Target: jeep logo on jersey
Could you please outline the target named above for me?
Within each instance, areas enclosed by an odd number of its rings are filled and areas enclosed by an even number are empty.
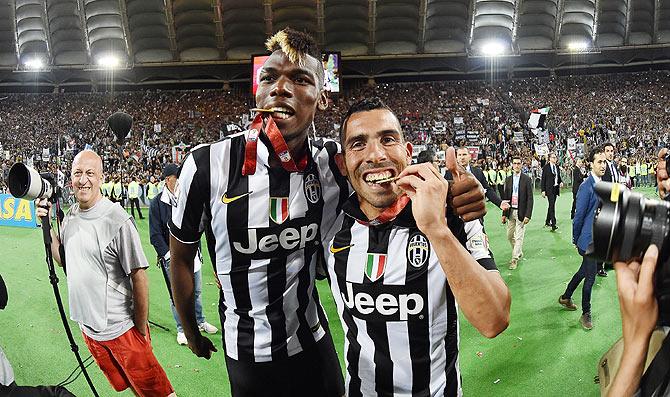
[[[281,224],[288,219],[289,215],[289,201],[287,197],[270,197],[270,203],[269,201],[270,210],[269,208],[270,218],[277,224]]]
[[[277,257],[288,254],[297,250],[305,248],[309,243],[317,243],[316,238],[318,234],[318,224],[314,223],[304,225],[300,225],[295,222],[295,227],[246,229],[238,232],[248,234],[248,243],[244,244],[238,241],[233,242],[233,246],[236,251],[242,254],[251,256],[252,259],[263,259]]]
[[[304,192],[306,197],[310,203],[315,204],[318,202],[321,196],[321,187],[319,179],[313,174],[307,174],[305,178],[304,185]]]
[[[424,265],[427,261],[429,257],[430,253],[429,243],[426,237],[422,234],[415,234],[408,240],[407,251],[407,259],[409,263],[413,266],[418,268]]]
[[[419,293],[408,293],[411,289],[403,285],[385,285],[380,290],[384,291],[378,294],[367,288],[365,292],[360,289],[366,288],[350,282],[346,282],[346,293],[341,291],[341,296],[346,307],[352,310],[352,315],[365,320],[398,321],[406,321],[415,317],[422,319],[424,308],[424,299]]]

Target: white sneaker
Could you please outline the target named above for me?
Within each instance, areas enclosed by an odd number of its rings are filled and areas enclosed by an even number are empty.
[[[198,327],[200,331],[203,331],[209,334],[214,334],[218,332],[218,330],[216,327],[209,323],[205,321],[206,322],[200,323]]]
[[[180,345],[187,345],[188,342],[186,337],[184,333],[182,332],[178,332],[177,335],[177,343]]]

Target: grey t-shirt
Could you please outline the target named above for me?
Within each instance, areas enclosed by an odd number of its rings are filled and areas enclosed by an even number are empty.
[[[5,355],[1,347],[0,349],[0,385],[7,386],[14,382],[15,379],[12,367]]]
[[[65,250],[71,319],[78,322],[83,332],[92,339],[103,341],[115,339],[133,327],[133,298],[130,274],[133,269],[148,267],[148,263],[142,248],[138,232],[132,218],[121,206],[113,203],[106,198],[102,199],[88,210],[80,210],[78,203],[71,207],[63,223],[63,242]]]

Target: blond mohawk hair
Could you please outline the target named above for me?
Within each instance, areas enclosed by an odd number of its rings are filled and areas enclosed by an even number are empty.
[[[321,55],[315,40],[307,33],[297,31],[290,28],[286,28],[272,35],[265,44],[268,51],[272,52],[280,50],[285,54],[291,62],[302,67],[305,63],[305,55],[313,56],[315,59],[320,60]]]

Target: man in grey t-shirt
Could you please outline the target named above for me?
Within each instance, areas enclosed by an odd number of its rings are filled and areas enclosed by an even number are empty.
[[[62,227],[62,238],[58,237],[52,229],[52,252],[55,260],[62,265],[59,249],[62,240],[67,264],[67,276],[71,319],[80,325],[86,343],[97,363],[115,390],[120,391],[130,388],[139,396],[152,396],[161,397],[174,395],[174,391],[164,371],[153,354],[148,326],[148,281],[145,270],[148,266],[135,224],[129,214],[120,206],[103,197],[100,190],[102,175],[102,160],[94,151],[86,150],[79,153],[73,161],[71,175],[76,202],[65,217]],[[46,208],[39,208],[37,216],[47,215]],[[48,203],[41,202],[42,207]]]

